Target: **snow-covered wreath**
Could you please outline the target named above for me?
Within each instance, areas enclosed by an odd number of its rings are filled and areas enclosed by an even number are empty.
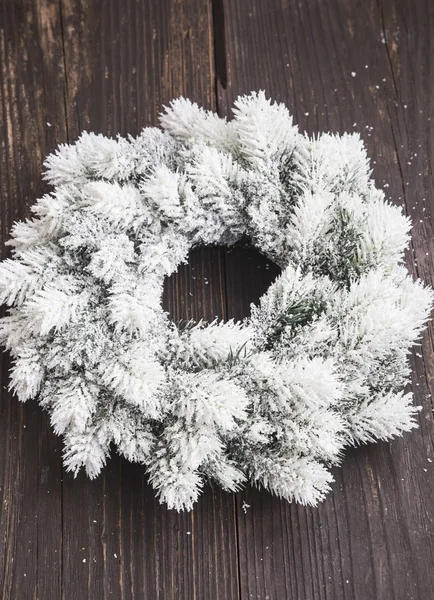
[[[103,468],[112,445],[127,459],[143,464],[158,495],[170,508],[190,510],[206,480],[213,480],[227,490],[236,490],[246,480],[287,499],[311,505],[324,498],[332,478],[329,468],[339,462],[346,446],[395,436],[415,426],[417,409],[403,387],[410,374],[406,356],[422,330],[432,304],[432,291],[411,279],[402,263],[411,225],[400,209],[388,203],[372,181],[366,153],[358,135],[308,137],[299,133],[284,105],[271,103],[262,92],[239,98],[229,122],[180,97],[161,116],[162,129],[146,127],[138,137],[112,139],[84,132],[75,144],[62,146],[45,161],[45,177],[55,188],[32,206],[33,218],[13,224],[12,234],[13,257],[0,263],[0,300],[12,307],[0,323],[0,340],[12,353],[11,386],[22,401],[35,397],[50,412],[55,433],[64,435],[66,467],[75,473],[83,466],[91,479]],[[243,322],[174,324],[162,307],[163,283],[197,245],[230,244],[247,241],[280,267],[283,271]]]

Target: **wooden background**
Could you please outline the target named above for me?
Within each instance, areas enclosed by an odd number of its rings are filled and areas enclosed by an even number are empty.
[[[413,236],[407,264],[414,274],[434,284],[433,192],[434,60],[434,3],[429,0],[0,0],[0,228],[2,247],[12,222],[28,214],[28,208],[45,189],[40,177],[42,158],[60,142],[74,141],[82,129],[111,134],[138,133],[143,126],[155,125],[161,105],[182,94],[226,116],[236,95],[262,88],[272,97],[287,104],[302,130],[340,132],[358,130],[368,146],[377,182],[413,219]],[[2,599],[77,600],[90,599],[269,600],[434,599],[434,448],[432,401],[434,366],[432,325],[411,358],[416,402],[422,406],[418,430],[392,443],[363,447],[348,453],[328,499],[316,509],[292,505],[248,488],[234,496],[208,487],[193,512],[178,514],[159,506],[145,480],[142,468],[113,456],[103,474],[93,482],[64,473],[61,462],[62,443],[50,430],[48,419],[35,402],[21,405],[7,393],[9,358],[3,354],[0,419],[0,595]],[[257,254],[240,249],[207,248],[193,253],[190,263],[167,283],[165,302],[174,318],[244,317],[277,272]]]

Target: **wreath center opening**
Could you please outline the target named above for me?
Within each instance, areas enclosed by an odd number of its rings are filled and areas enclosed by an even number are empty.
[[[250,304],[256,304],[282,270],[254,248],[237,244],[231,247],[223,246],[201,246],[190,251],[188,263],[180,265],[177,272],[166,278],[164,284],[163,306],[174,322],[206,320],[210,322],[217,318],[224,321],[232,319],[238,321],[250,315]]]

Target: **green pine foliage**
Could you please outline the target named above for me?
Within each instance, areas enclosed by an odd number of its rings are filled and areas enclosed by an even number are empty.
[[[288,500],[314,505],[325,497],[332,480],[330,466],[338,464],[347,445],[389,439],[415,427],[417,411],[410,394],[401,391],[410,376],[407,354],[422,332],[434,299],[431,290],[412,280],[403,266],[403,254],[409,240],[410,222],[397,207],[387,202],[372,180],[366,152],[358,134],[306,136],[299,133],[284,105],[270,102],[261,91],[238,99],[229,122],[183,98],[173,101],[161,115],[161,128],[146,128],[136,137],[114,139],[84,132],[74,144],[61,146],[45,161],[45,178],[54,188],[32,206],[33,218],[13,224],[10,242],[12,257],[0,263],[0,301],[10,308],[0,323],[0,341],[13,356],[10,385],[21,402],[34,398],[49,412],[55,433],[64,436],[64,463],[74,474],[83,468],[91,479],[97,476],[114,449],[128,460],[142,464],[161,501],[176,510],[191,509],[207,480],[233,492],[247,481]],[[244,321],[174,324],[161,306],[164,278],[176,271],[195,245],[232,244],[246,239],[283,270]]]

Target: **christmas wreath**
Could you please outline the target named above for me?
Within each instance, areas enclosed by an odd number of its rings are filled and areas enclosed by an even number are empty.
[[[84,132],[74,145],[62,145],[45,161],[45,177],[55,188],[32,206],[33,218],[13,224],[11,237],[12,257],[0,263],[0,300],[11,308],[0,322],[0,340],[13,356],[10,385],[22,402],[35,397],[50,413],[54,431],[65,438],[64,464],[75,473],[83,466],[91,479],[102,470],[112,445],[127,459],[143,464],[162,502],[177,510],[191,508],[206,480],[213,480],[227,490],[237,490],[246,480],[290,501],[313,504],[324,498],[332,479],[330,467],[340,461],[345,446],[392,437],[415,427],[417,408],[403,388],[409,376],[407,354],[422,330],[432,304],[432,291],[411,279],[402,263],[411,224],[399,208],[388,203],[372,181],[367,156],[359,135],[322,135],[312,138],[299,133],[284,105],[271,103],[261,92],[238,98],[230,122],[180,97],[161,114],[161,128],[146,128],[136,137],[114,139]],[[175,324],[161,306],[163,283],[197,245],[228,244],[248,241],[283,270],[244,321]]]

